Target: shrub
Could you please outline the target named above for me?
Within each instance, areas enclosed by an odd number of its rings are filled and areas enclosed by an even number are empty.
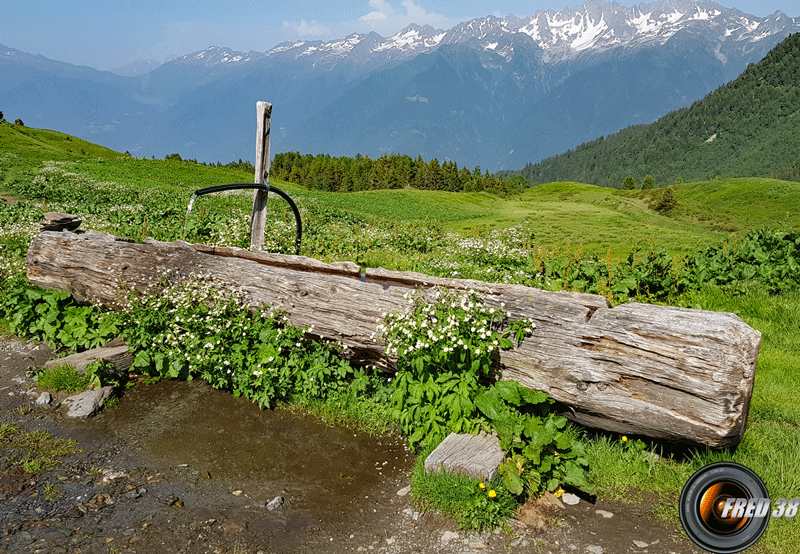
[[[654,210],[664,215],[668,215],[677,207],[678,203],[674,196],[672,188],[666,188],[656,204]]]

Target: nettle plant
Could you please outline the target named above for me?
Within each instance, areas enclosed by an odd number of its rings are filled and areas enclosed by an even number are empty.
[[[528,389],[513,381],[492,382],[491,369],[501,350],[511,349],[534,331],[535,324],[527,318],[511,321],[511,314],[500,308],[485,305],[483,300],[474,290],[461,293],[439,288],[429,293],[418,291],[407,294],[411,307],[405,313],[391,312],[377,328],[386,343],[386,354],[397,359],[398,370],[391,397],[392,415],[412,443],[429,447],[439,443],[449,432],[470,433],[488,430],[497,434],[507,458],[500,468],[501,486],[513,495],[536,494],[546,489],[553,491],[561,485],[571,485],[588,492],[593,491],[585,476],[587,461],[576,431],[570,427],[565,417],[551,413],[552,399],[545,393]]]

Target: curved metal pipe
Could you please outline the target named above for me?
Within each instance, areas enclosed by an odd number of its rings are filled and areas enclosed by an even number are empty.
[[[290,206],[294,214],[296,223],[296,239],[295,243],[296,249],[296,254],[299,255],[302,236],[302,225],[300,213],[295,203],[287,193],[276,187],[267,184],[255,183],[233,183],[235,184],[219,185],[199,189],[193,193],[195,197],[218,192],[222,192],[230,190],[249,189],[263,190],[267,192],[273,191],[283,198]]]

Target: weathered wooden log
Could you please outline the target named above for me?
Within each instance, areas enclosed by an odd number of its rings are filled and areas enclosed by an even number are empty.
[[[514,318],[524,316],[534,320],[537,329],[517,348],[500,354],[499,376],[550,394],[573,420],[594,427],[622,433],[643,435],[696,445],[723,447],[737,444],[744,434],[761,335],[733,314],[631,303],[612,308],[604,297],[589,294],[545,291],[523,286],[431,277],[414,273],[361,268],[350,262],[327,264],[309,258],[252,252],[242,249],[147,240],[142,244],[111,236],[92,233],[43,232],[32,240],[27,257],[27,273],[31,284],[70,292],[78,300],[123,306],[128,289],[143,289],[172,269],[174,279],[191,273],[209,275],[222,286],[236,286],[246,294],[249,302],[283,307],[293,325],[314,327],[316,335],[341,340],[354,360],[392,367],[380,344],[370,339],[384,314],[409,307],[404,295],[410,288],[440,286],[481,291],[488,305],[504,305]]]

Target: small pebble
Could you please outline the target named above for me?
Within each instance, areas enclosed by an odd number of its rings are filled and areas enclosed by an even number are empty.
[[[580,501],[579,497],[571,493],[564,493],[561,498],[561,500],[564,504],[571,505],[577,505]]]

